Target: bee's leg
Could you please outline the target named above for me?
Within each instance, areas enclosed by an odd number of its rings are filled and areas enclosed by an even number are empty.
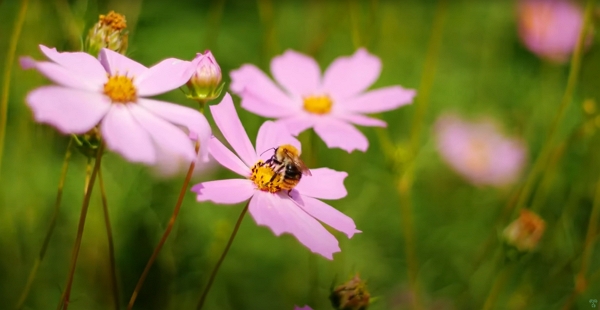
[[[269,181],[269,183],[273,181],[274,181],[274,180],[279,173],[280,175],[280,173],[283,168],[284,167],[280,167],[280,168],[274,171],[275,172]]]
[[[290,198],[294,198],[291,196],[291,193],[292,189],[288,190],[288,195]]]

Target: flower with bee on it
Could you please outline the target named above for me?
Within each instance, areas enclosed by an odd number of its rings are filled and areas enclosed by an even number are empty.
[[[270,121],[265,122],[259,129],[255,148],[251,143],[236,112],[230,95],[226,94],[220,104],[210,107],[215,122],[225,138],[236,152],[237,156],[214,137],[209,141],[209,152],[218,163],[244,177],[240,179],[219,180],[200,183],[192,187],[192,191],[197,192],[197,201],[211,201],[218,204],[236,204],[250,199],[248,208],[249,212],[258,225],[267,226],[278,236],[284,233],[290,233],[301,243],[312,251],[333,260],[333,253],[340,251],[337,239],[321,225],[320,221],[345,234],[350,238],[356,233],[360,232],[352,219],[318,199],[339,199],[348,195],[343,182],[348,174],[327,168],[310,169],[311,177],[302,178],[298,183],[286,179],[286,169],[281,166],[284,162],[288,164],[293,162],[286,153],[292,151],[292,155],[300,156],[301,148],[299,141],[290,135],[284,127]],[[278,149],[274,154],[269,154],[268,149]]]

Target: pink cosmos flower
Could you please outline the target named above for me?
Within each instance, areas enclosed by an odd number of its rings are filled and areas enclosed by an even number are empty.
[[[274,154],[271,149],[288,143],[300,151],[300,143],[288,133],[285,127],[270,121],[265,122],[260,128],[257,137],[255,149],[252,145],[235,110],[231,97],[227,92],[220,104],[210,107],[216,124],[237,155],[233,153],[214,137],[209,141],[209,152],[220,164],[243,177],[239,179],[220,180],[200,183],[192,187],[192,191],[197,192],[197,201],[210,201],[220,204],[236,204],[250,199],[248,210],[258,225],[267,226],[278,236],[284,233],[290,233],[313,252],[320,254],[329,259],[333,259],[333,253],[340,251],[337,239],[318,222],[320,221],[344,233],[350,238],[358,231],[352,219],[318,199],[339,199],[346,196],[347,192],[343,183],[347,173],[325,168],[310,169],[312,176],[304,176],[291,192],[274,188],[274,182],[265,181],[273,176],[273,171],[267,166],[260,165]]]
[[[411,102],[416,94],[415,90],[403,88],[399,86],[391,86],[365,92],[367,88],[375,82],[381,71],[381,60],[360,48],[353,56],[336,58],[322,76],[319,66],[315,60],[307,56],[291,50],[286,51],[283,55],[274,58],[271,63],[271,72],[278,85],[273,82],[256,66],[247,64],[231,72],[232,83],[230,88],[242,98],[242,107],[256,114],[266,117],[277,118],[279,123],[285,124],[293,136],[312,127],[329,148],[337,147],[350,152],[356,149],[364,152],[368,147],[368,141],[364,135],[352,125],[373,126],[385,127],[386,123],[378,119],[364,116],[368,113],[377,113],[394,109]]]
[[[312,308],[306,305],[302,307],[296,306],[295,305],[294,310],[312,310]]]
[[[518,140],[504,137],[491,121],[487,120],[473,123],[466,122],[453,115],[445,115],[438,119],[435,126],[437,137],[437,145],[443,159],[457,172],[476,185],[484,185],[501,186],[513,182],[517,178],[526,158],[526,150],[524,145]]]
[[[21,64],[24,69],[34,68],[58,85],[42,86],[30,92],[26,99],[37,121],[54,126],[61,132],[67,134],[84,134],[99,124],[102,137],[108,148],[120,154],[129,161],[150,164],[156,163],[159,152],[166,151],[189,162],[195,160],[196,156],[193,143],[190,139],[199,140],[201,145],[200,152],[203,159],[208,160],[207,144],[211,134],[210,126],[202,114],[190,108],[162,101],[150,99],[144,97],[160,94],[179,87],[190,79],[194,68],[191,62],[170,58],[148,68],[120,54],[108,49],[102,49],[97,59],[84,52],[57,52],[55,48],[49,48],[40,44],[41,50],[52,62],[37,62],[29,57],[21,57]],[[183,131],[178,126],[184,127],[189,131],[189,136]]]
[[[518,5],[518,11],[519,33],[521,39],[527,48],[542,58],[558,63],[563,63],[568,61],[571,54],[575,48],[581,28],[583,25],[583,10],[576,4],[571,1],[557,0],[521,0]]]

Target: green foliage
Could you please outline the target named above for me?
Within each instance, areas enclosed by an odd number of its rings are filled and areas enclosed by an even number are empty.
[[[492,309],[561,309],[575,289],[575,275],[580,271],[583,247],[600,171],[598,117],[588,133],[568,141],[564,155],[553,170],[544,171],[553,179],[543,191],[538,187],[539,213],[548,226],[537,252],[507,259],[499,234],[514,217],[503,213],[523,184],[544,142],[565,88],[569,65],[552,65],[539,60],[518,42],[513,1],[461,1],[449,1],[440,50],[422,136],[422,147],[415,162],[412,208],[420,299],[426,309],[481,309],[496,284],[503,281]],[[41,59],[38,43],[64,50],[80,50],[81,38],[99,15],[114,10],[127,16],[129,28],[128,56],[148,66],[170,56],[191,60],[195,53],[210,49],[222,68],[226,92],[230,83],[229,72],[246,63],[256,64],[268,73],[270,59],[289,48],[315,56],[323,69],[339,55],[350,55],[361,45],[382,59],[382,75],[373,88],[397,84],[410,88],[419,88],[436,6],[436,1],[132,1],[30,1],[16,53]],[[246,217],[210,293],[205,309],[293,309],[294,305],[308,304],[315,309],[328,309],[331,283],[358,272],[368,283],[370,293],[378,299],[369,309],[410,309],[411,292],[407,272],[406,244],[396,178],[382,152],[376,129],[364,128],[371,145],[366,153],[328,149],[320,139],[315,144],[318,166],[349,172],[347,198],[329,203],[354,219],[361,232],[350,240],[336,233],[342,249],[331,262],[311,253],[288,234],[276,238],[268,228],[256,226],[251,216]],[[29,90],[48,83],[35,71],[23,71],[16,64],[12,72],[5,149],[0,177],[0,306],[11,310],[20,295],[41,245],[52,215],[62,160],[70,136],[62,136],[51,127],[35,123],[24,99]],[[211,270],[225,245],[242,206],[220,206],[196,202],[193,193],[187,193],[178,221],[141,291],[135,309],[194,309]],[[184,175],[161,180],[148,168],[127,163],[115,153],[106,154],[102,165],[115,242],[121,305],[125,305],[172,212]],[[511,136],[522,137],[528,147],[528,164],[518,182],[506,188],[473,187],[444,164],[435,150],[431,124],[445,111],[455,111],[468,116],[488,115],[497,119]],[[24,309],[54,309],[64,287],[83,194],[86,158],[74,151],[67,176],[58,223]],[[107,241],[98,186],[93,193],[70,302],[70,309],[108,309],[112,306]],[[585,119],[581,106],[588,97],[600,103],[598,80],[600,57],[595,38],[592,49],[584,55],[581,78],[558,135],[558,145],[579,129]],[[395,144],[408,145],[415,107],[411,106],[380,115],[388,123],[387,132]],[[574,308],[589,309],[588,299],[600,299],[600,249],[596,238],[591,251],[587,289],[575,297]],[[19,0],[0,1],[0,59],[5,60]],[[238,108],[238,112],[252,140],[264,119]],[[158,98],[196,107],[182,92],[173,91]],[[191,181],[228,178],[230,173],[218,168]],[[299,139],[307,141],[309,133],[302,133]]]

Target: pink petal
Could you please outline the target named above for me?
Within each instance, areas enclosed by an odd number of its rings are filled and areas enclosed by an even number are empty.
[[[188,82],[192,75],[194,68],[191,62],[181,60],[173,58],[169,58],[164,60],[150,68],[143,73],[136,77],[135,81],[139,96],[154,96],[177,88]]]
[[[108,80],[105,73],[101,77],[102,82],[98,82],[98,77],[81,72],[74,71],[54,63],[50,62],[37,62],[29,57],[20,57],[20,64],[24,69],[35,68],[43,75],[55,83],[66,87],[96,92],[101,92],[103,89],[103,84]]]
[[[158,117],[142,107],[132,103],[129,107],[129,111],[138,124],[147,131],[154,142],[156,148],[168,150],[169,153],[180,156],[183,159],[189,164],[196,159],[196,154],[193,143],[183,131],[174,125]],[[172,159],[177,161],[177,158]]]
[[[312,176],[303,176],[301,180],[295,188],[301,195],[323,199],[341,199],[347,195],[346,189],[343,183],[348,174],[345,172],[341,172],[326,168],[318,168],[314,169],[311,169]]]
[[[248,178],[251,174],[251,169],[226,147],[216,138],[212,137],[209,142],[209,149],[210,153],[214,158],[220,164],[226,168],[244,177]]]
[[[401,106],[411,103],[416,95],[416,90],[412,89],[405,89],[399,86],[391,86],[370,91],[348,100],[339,105],[341,109],[357,113],[377,113],[395,109]]]
[[[144,98],[138,98],[138,104],[161,118],[166,120],[174,124],[182,126],[187,128],[190,134],[190,138],[196,140],[200,141],[200,151],[199,149],[200,158],[206,161],[208,158],[208,145],[211,135],[211,129],[209,124],[204,115],[198,111],[187,107],[167,102]]]
[[[54,48],[49,48],[43,45],[39,45],[40,49],[44,55],[57,64],[65,68],[82,76],[86,76],[87,82],[94,85],[102,85],[107,82],[106,71],[99,61],[94,57],[87,53],[83,52],[59,52]]]
[[[296,136],[307,129],[313,127],[315,123],[315,118],[310,116],[305,113],[298,113],[295,115],[290,117],[278,119],[276,122],[285,125],[285,126],[291,134]]]
[[[131,114],[128,105],[122,104],[113,104],[101,124],[101,132],[108,148],[120,154],[126,159],[132,162],[140,162],[153,165],[156,161],[156,152],[152,141],[149,134],[138,124]]]
[[[34,117],[38,122],[50,124],[55,127],[61,132],[67,134],[82,134],[88,131],[98,124],[108,111],[110,107],[110,99],[107,97],[98,93],[66,88],[59,86],[44,86],[31,91],[27,96],[26,101],[33,111]]]
[[[313,58],[291,50],[287,50],[283,55],[275,57],[271,62],[271,71],[276,81],[288,91],[289,93],[301,96],[305,95],[309,95],[317,91],[320,85],[320,78],[321,74],[319,66]]]
[[[339,115],[336,115],[335,117],[354,124],[356,125],[367,126],[383,127],[387,127],[387,123],[379,119],[369,117],[359,114],[343,114]]]
[[[118,75],[132,77],[137,77],[141,75],[149,69],[137,62],[109,49],[103,48],[100,52],[98,57],[101,63],[104,67],[106,71],[110,73],[110,75]]]
[[[286,128],[282,125],[276,123],[272,121],[266,121],[260,128],[257,137],[256,147],[257,153],[262,159],[266,159],[272,156],[274,152],[268,152],[269,149],[276,148],[282,145],[286,144],[290,144],[295,147],[301,152],[301,144],[297,139],[290,135]]]
[[[256,114],[267,117],[277,117],[288,116],[301,109],[301,101],[295,102],[286,94],[264,73],[254,65],[243,65],[242,67],[230,73],[232,82],[230,87],[233,92],[242,97],[242,107]]]
[[[304,211],[320,221],[339,231],[345,233],[350,239],[355,233],[359,233],[362,231],[357,230],[354,221],[349,217],[338,210],[319,200],[308,196],[301,197],[303,204],[298,206],[304,210]]]
[[[285,99],[286,100],[275,104],[263,94],[257,92],[253,90],[247,89],[240,93],[241,99],[241,107],[253,113],[264,117],[275,118],[288,117],[297,113],[302,113],[299,104],[295,104],[293,100],[289,98]],[[287,103],[284,107],[279,103]]]
[[[340,148],[350,153],[354,150],[366,151],[368,147],[368,141],[362,133],[353,126],[342,121],[330,118],[331,119],[317,123],[314,128],[315,132],[320,136],[329,148]]]
[[[211,201],[220,204],[236,204],[248,200],[256,191],[252,182],[247,179],[229,179],[225,180],[221,180],[205,182],[194,185],[190,190],[197,193],[197,201]]]
[[[306,306],[301,307],[297,306],[294,307],[294,310],[313,310],[313,309],[306,305]]]
[[[329,259],[333,259],[333,254],[340,251],[337,239],[330,233],[316,220],[300,208],[284,193],[273,194],[266,192],[256,191],[250,202],[249,211],[258,225],[268,226],[277,237],[283,233],[289,233],[296,237],[298,241],[315,253],[317,253]]]
[[[258,157],[237,114],[230,95],[227,92],[221,102],[217,105],[210,106],[211,112],[215,121],[215,122],[225,138],[229,143],[240,158],[248,167],[252,167],[258,159]]]
[[[346,57],[339,57],[329,66],[324,75],[323,84],[323,89],[331,95],[335,101],[352,97],[362,92],[375,82],[379,76],[381,69],[381,63],[378,57],[369,54],[363,47],[355,52],[352,56]]]

